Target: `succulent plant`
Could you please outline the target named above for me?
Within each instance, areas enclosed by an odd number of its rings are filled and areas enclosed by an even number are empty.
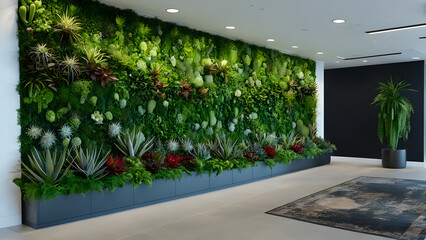
[[[81,146],[82,142],[82,140],[78,137],[74,137],[73,139],[72,137],[71,143],[72,147],[76,148],[77,147]]]
[[[22,174],[28,178],[31,181],[35,183],[43,183],[47,181],[53,181],[53,184],[57,182],[67,174],[71,166],[72,160],[68,167],[64,166],[67,162],[68,152],[66,147],[61,154],[58,154],[58,150],[56,148],[52,150],[46,148],[42,153],[35,148],[31,149],[31,153],[28,157],[29,164],[25,164],[22,160],[21,163],[22,166],[20,170]]]
[[[191,151],[190,150],[190,154],[194,157],[198,159],[205,160],[207,160],[211,158],[210,151],[209,147],[205,144],[201,143],[197,143],[195,148]]]
[[[105,118],[110,121],[114,120],[113,119],[113,114],[109,111],[105,113]]]
[[[76,156],[74,164],[73,164],[77,171],[81,173],[87,177],[93,176],[95,179],[99,179],[107,175],[105,172],[106,168],[105,164],[108,158],[110,151],[105,154],[105,156],[101,157],[102,145],[98,150],[96,147],[84,149],[80,147],[75,149],[75,154]]]
[[[101,82],[101,86],[104,87],[110,82],[115,82],[119,81],[119,80],[108,67],[108,66],[104,65],[106,66],[98,66],[93,69],[90,73],[90,76],[93,81],[99,81]]]
[[[187,152],[191,152],[194,148],[194,146],[192,140],[188,138],[182,138],[184,139],[180,139],[181,145],[183,150]]]
[[[80,64],[76,56],[69,57],[71,56],[66,55],[64,59],[61,61],[60,62],[59,66],[61,71],[65,74],[68,80],[73,81],[77,79],[79,77],[80,73]]]
[[[132,130],[126,130],[122,132],[118,136],[116,145],[119,150],[128,157],[132,157],[136,156],[140,158],[145,153],[150,150],[153,146],[154,138],[145,139],[145,137],[141,130],[136,128],[135,125]]]
[[[61,15],[58,14],[59,21],[57,23],[57,28],[54,30],[61,33],[61,40],[65,37],[66,39],[67,37],[70,42],[73,42],[73,40],[78,40],[82,38],[78,32],[83,28],[80,27],[80,23],[78,22],[76,17],[69,15],[68,16],[68,11],[64,11],[66,12]]]
[[[154,100],[150,100],[148,103],[148,104],[147,108],[149,113],[153,113],[153,112],[156,107],[156,103],[158,103]]]
[[[222,138],[217,135],[216,136],[215,141],[211,141],[207,144],[213,156],[220,159],[224,161],[229,161],[234,159],[242,155],[243,154],[243,150],[238,141],[234,141],[231,139],[226,137],[222,137]]]

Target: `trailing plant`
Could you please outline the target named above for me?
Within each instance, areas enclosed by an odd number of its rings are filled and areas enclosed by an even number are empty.
[[[402,95],[402,91],[414,91],[416,90],[406,88],[412,85],[404,81],[393,81],[392,77],[385,83],[380,83],[379,88],[380,92],[375,98],[372,104],[380,106],[380,111],[378,115],[378,128],[377,132],[380,143],[387,142],[391,149],[397,149],[399,139],[408,139],[408,135],[411,129],[410,126],[410,118],[412,113],[414,113],[413,107],[408,99]]]

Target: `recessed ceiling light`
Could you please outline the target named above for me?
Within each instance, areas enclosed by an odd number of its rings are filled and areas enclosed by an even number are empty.
[[[338,61],[336,61],[336,63],[341,63]]]
[[[299,47],[295,45],[294,45],[290,47],[293,47],[291,48],[297,49]]]
[[[275,39],[270,38],[265,41],[271,42],[275,42]]]
[[[346,22],[346,20],[342,19],[335,19],[331,22],[338,24],[341,24]]]
[[[235,28],[235,26],[226,26],[225,28],[229,30],[234,30]]]
[[[419,58],[421,57],[412,57],[412,59],[417,60],[421,59]]]
[[[426,23],[421,23],[423,24],[419,24],[404,26],[392,28],[383,29],[370,31],[364,32],[368,34],[373,34],[384,33],[398,31],[412,29],[424,27],[426,27]]]
[[[315,54],[321,55],[325,53],[322,52],[318,52]]]
[[[165,12],[170,13],[177,13],[180,11],[178,9],[170,8],[165,10],[167,11]]]
[[[369,62],[366,60],[362,60],[362,62],[367,63],[365,62]]]

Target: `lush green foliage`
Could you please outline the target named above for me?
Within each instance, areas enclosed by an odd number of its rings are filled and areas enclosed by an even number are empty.
[[[414,91],[406,88],[411,85],[403,81],[393,81],[392,77],[385,83],[381,83],[379,88],[380,92],[374,99],[373,104],[380,106],[380,111],[378,115],[378,137],[381,143],[387,141],[391,149],[397,149],[399,139],[407,139],[410,131],[410,120],[411,114],[415,112],[409,100],[401,94],[404,91]]]
[[[22,128],[20,139],[23,167],[33,160],[27,156],[34,147],[65,149],[69,145],[76,150],[67,157],[70,162],[76,156],[76,162],[66,165],[63,178],[48,179],[38,184],[24,178],[15,180],[27,197],[50,199],[58,195],[113,189],[129,182],[136,186],[143,183],[149,185],[156,179],[175,179],[194,171],[220,174],[223,170],[247,168],[262,160],[272,167],[277,162],[286,163],[296,158],[310,157],[331,151],[328,143],[321,146],[310,142],[303,148],[304,141],[315,137],[316,104],[315,61],[283,54],[277,51],[223,38],[154,19],[141,17],[131,11],[118,9],[101,4],[96,1],[78,0],[61,1],[53,0],[36,1],[22,0],[19,10],[20,83],[18,88],[21,98],[19,121]],[[104,147],[98,150],[82,151],[96,145]],[[114,156],[124,154],[126,158],[113,158],[110,154]]]

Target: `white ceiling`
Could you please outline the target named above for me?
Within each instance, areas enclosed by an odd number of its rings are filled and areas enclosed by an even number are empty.
[[[122,8],[130,8],[142,15],[151,16],[233,39],[237,39],[258,45],[279,50],[287,53],[325,62],[325,69],[370,65],[386,63],[413,61],[412,57],[419,57],[421,61],[426,59],[426,39],[418,39],[426,35],[426,27],[408,30],[371,35],[364,32],[373,30],[426,23],[426,0],[421,0],[102,0],[104,3]],[[369,58],[367,63],[361,60],[339,60],[336,56],[347,58],[390,53],[403,52],[399,55],[373,58]],[[166,8],[176,8],[181,11],[176,14],[166,13]],[[346,19],[345,24],[333,24],[332,19]],[[235,26],[236,30],[228,30],[224,28],[229,25]],[[276,42],[266,42],[267,38],[275,38]],[[324,55],[317,55],[320,50]],[[291,48],[297,44],[298,49]]]

